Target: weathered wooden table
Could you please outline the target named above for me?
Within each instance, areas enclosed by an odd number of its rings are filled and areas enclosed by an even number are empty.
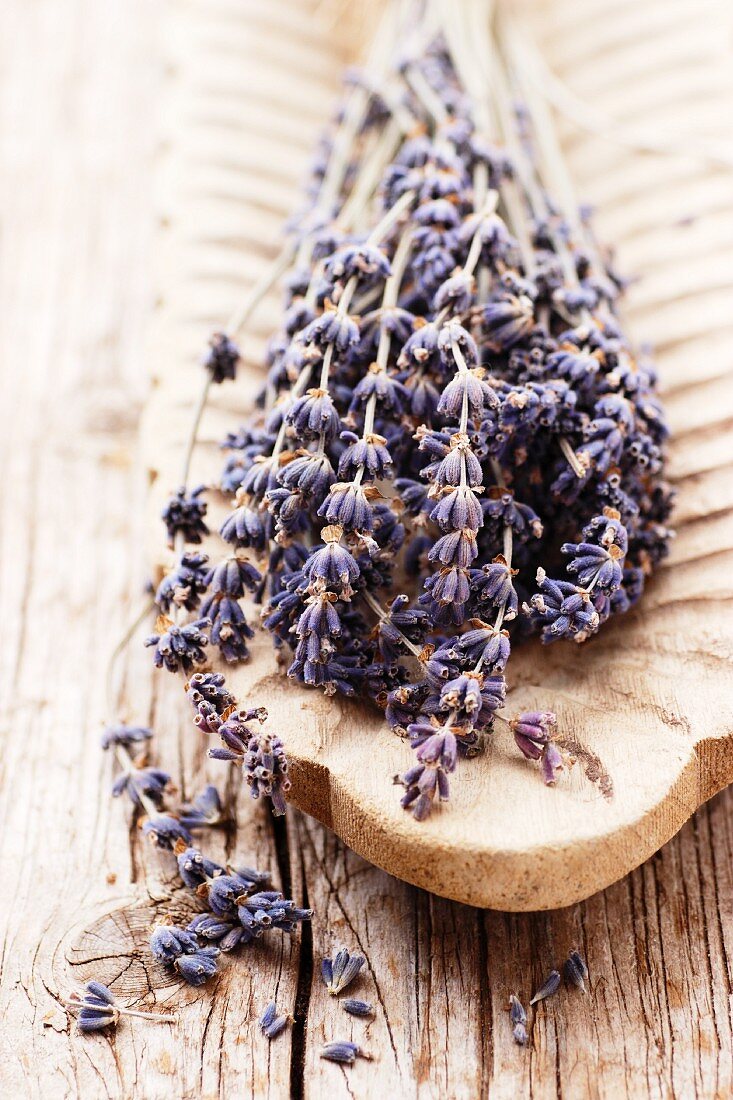
[[[145,580],[143,480],[135,456],[137,422],[147,388],[146,333],[155,309],[156,209],[152,178],[169,125],[155,108],[182,57],[169,31],[183,15],[197,27],[205,95],[190,126],[237,126],[237,96],[264,86],[226,67],[227,45],[246,34],[255,0],[201,0],[160,6],[136,0],[9,0],[0,43],[3,244],[0,265],[2,455],[2,684],[0,1094],[49,1098],[269,1096],[444,1097],[726,1097],[733,1087],[731,1000],[733,944],[733,793],[719,795],[643,868],[583,904],[556,913],[512,915],[468,909],[407,887],[354,856],[327,831],[297,813],[277,827],[264,808],[240,798],[237,825],[219,843],[219,856],[271,867],[277,880],[316,910],[312,930],[229,961],[214,995],[162,988],[163,1001],[182,1006],[177,1029],[129,1021],[111,1038],[80,1038],[59,1001],[82,976],[116,977],[129,1000],[146,998],[153,975],[134,945],[151,915],[150,901],[171,888],[170,864],[140,845],[121,805],[109,799],[110,763],[98,749],[98,733],[109,714],[104,681],[108,649],[137,609]],[[730,207],[730,178],[670,159],[670,178],[695,183],[700,207],[686,210],[672,187],[651,223],[628,224],[620,259],[646,276],[630,307],[639,331],[663,343],[678,308],[665,294],[665,270],[675,255],[651,261],[654,236],[679,221],[679,256],[689,261],[691,297],[703,268],[732,246],[730,216],[710,248],[710,218]],[[690,26],[690,3],[641,5],[594,0],[594,18],[609,15],[609,37],[638,32],[647,44],[677,19],[675,67],[690,63],[699,71],[699,134],[714,133],[721,122],[709,96],[726,32],[723,5],[703,5],[708,15]],[[151,672],[149,656],[133,645],[125,665],[124,707],[159,731],[159,754],[187,795],[201,783],[207,766],[172,687]],[[342,943],[365,952],[369,969],[358,990],[378,1005],[364,1042],[377,1059],[344,1071],[317,1058],[322,1041],[364,1032],[330,1000],[317,975],[321,956]],[[521,1050],[513,1044],[505,1006],[510,992],[528,995],[572,946],[580,946],[591,969],[590,993],[557,996],[530,1015],[530,1046]],[[225,307],[246,273],[239,241],[221,240],[222,270],[192,272],[191,348]],[[556,4],[556,50],[586,49],[576,88],[610,80],[588,21],[571,20],[571,3]],[[730,341],[700,335],[716,311],[708,300],[699,332],[667,349],[674,389],[684,385],[684,354],[724,355],[718,374],[730,371]],[[639,201],[613,178],[613,146],[577,138],[570,149],[575,166],[593,154],[609,163],[598,193],[612,208]],[[294,1027],[268,1048],[252,1020],[274,994],[296,1016]],[[292,128],[272,140],[275,160],[286,142],[302,163],[337,74],[327,73],[306,134]],[[652,71],[640,44],[635,78],[661,88],[672,70]],[[639,95],[618,83],[618,116],[633,117]],[[287,64],[298,65],[298,42],[310,33],[304,4]],[[272,0],[259,22],[290,19],[292,5]],[[237,197],[236,166],[217,165],[221,185]],[[294,198],[290,176],[270,202],[286,211]],[[674,428],[685,429],[678,400]],[[282,59],[260,57],[265,70]]]

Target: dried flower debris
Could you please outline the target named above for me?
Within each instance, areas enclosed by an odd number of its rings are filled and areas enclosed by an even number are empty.
[[[332,996],[337,996],[350,985],[360,972],[366,961],[365,957],[360,954],[352,954],[342,947],[333,958],[323,958],[321,966],[321,972],[324,983]]]
[[[583,958],[578,950],[574,949],[570,953],[568,958],[563,965],[563,975],[567,984],[575,987],[581,990],[581,992],[586,992],[586,987],[585,982],[587,981],[589,974],[587,966]]]

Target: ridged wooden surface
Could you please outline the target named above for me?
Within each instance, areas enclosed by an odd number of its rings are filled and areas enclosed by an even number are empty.
[[[152,1100],[249,1095],[259,1097],[605,1097],[728,1097],[733,1086],[730,1001],[733,979],[733,791],[705,805],[659,853],[621,881],[583,903],[555,912],[515,914],[472,909],[411,888],[367,863],[312,819],[293,811],[284,830],[245,796],[237,800],[236,827],[206,845],[213,857],[263,865],[317,912],[311,932],[228,961],[214,988],[193,993],[166,985],[144,949],[153,912],[181,912],[170,862],[143,846],[122,805],[109,799],[110,764],[96,746],[101,722],[118,716],[105,704],[103,680],[108,649],[137,609],[148,567],[140,470],[133,462],[136,423],[151,363],[162,371],[159,343],[145,355],[144,334],[155,309],[179,343],[178,390],[167,397],[166,417],[186,416],[197,347],[273,250],[273,237],[257,230],[252,248],[236,213],[263,191],[251,167],[255,146],[273,128],[264,105],[281,95],[283,56],[292,77],[305,80],[320,31],[310,11],[296,3],[205,0],[153,5],[138,0],[10,0],[0,45],[1,200],[6,223],[0,269],[2,407],[12,409],[0,439],[5,488],[0,503],[3,635],[0,791],[0,1093],[17,1097]],[[701,280],[707,256],[718,258],[717,290],[656,294],[656,334],[682,333],[661,350],[666,389],[682,387],[669,402],[677,433],[671,468],[681,483],[692,469],[681,538],[693,532],[686,559],[674,568],[686,582],[705,550],[707,530],[725,522],[727,478],[706,479],[719,463],[720,436],[707,425],[730,418],[719,388],[708,406],[697,405],[694,370],[720,380],[731,368],[729,292],[729,178],[698,164],[648,156],[633,158],[648,181],[645,214],[624,152],[593,141],[600,169],[590,179],[591,143],[568,125],[567,143],[583,196],[610,200],[598,221],[630,213],[620,250],[624,267],[645,274],[629,300],[637,335],[647,335],[643,295],[694,261]],[[648,119],[644,96],[669,81],[674,89],[674,121],[656,124],[672,135],[723,135],[730,14],[724,5],[554,0],[540,11],[541,28],[572,85],[589,104],[614,94],[627,119]],[[151,670],[148,654],[135,643],[124,661],[121,706],[129,719],[150,721],[158,731],[157,757],[186,796],[223,772],[205,759],[175,683]],[[93,975],[109,982],[126,1001],[180,1008],[177,1029],[127,1021],[111,1039],[78,1037],[59,1003],[72,985]],[[279,138],[269,138],[268,196],[277,206],[271,233],[297,198],[294,182],[331,92],[332,61],[323,49],[316,66],[324,93],[305,123],[281,109]],[[589,995],[560,994],[529,1015],[530,1045],[523,1051],[512,1043],[505,1003],[513,990],[525,1000],[573,945],[584,951],[591,973]],[[354,993],[376,1002],[376,1020],[364,1031],[329,998],[316,973],[322,954],[341,944],[365,951],[369,965]],[[711,558],[705,630],[685,638],[685,649],[716,662],[721,686],[730,667],[719,635],[730,590],[726,556]],[[318,1059],[320,1043],[335,1036],[362,1039],[376,1059],[343,1071]],[[272,995],[297,1022],[270,1048],[252,1020]],[[250,154],[230,150],[205,165],[190,144],[243,133]],[[622,45],[638,58],[633,82],[615,62]],[[653,62],[674,34],[674,58],[655,75]],[[163,209],[168,245],[163,263],[154,219]],[[236,64],[244,40],[259,62]],[[245,122],[245,102],[259,104],[259,121]],[[695,78],[703,91],[687,98],[683,82]],[[176,255],[180,279],[165,283]],[[275,319],[262,311],[262,334]]]
[[[412,883],[470,904],[522,910],[568,905],[613,882],[657,850],[703,801],[733,779],[733,617],[730,613],[733,530],[731,316],[733,289],[731,170],[718,170],[709,162],[726,142],[724,65],[705,63],[713,28],[681,6],[624,6],[600,41],[573,9],[553,4],[527,8],[528,18],[550,70],[613,124],[622,144],[579,132],[566,118],[560,125],[576,194],[596,205],[598,236],[617,245],[620,267],[637,278],[624,310],[635,338],[655,343],[673,436],[671,471],[679,495],[674,548],[639,609],[607,626],[590,646],[521,647],[508,667],[509,711],[551,707],[568,742],[581,748],[581,761],[556,789],[547,789],[499,728],[483,756],[460,766],[449,805],[420,825],[400,809],[390,778],[410,765],[410,749],[391,734],[379,713],[301,688],[279,676],[268,636],[257,637],[252,663],[227,673],[238,697],[266,705],[287,743],[293,770],[292,801],[330,827],[361,855]],[[161,501],[178,484],[181,450],[200,377],[193,353],[275,255],[286,214],[298,206],[300,180],[316,135],[331,108],[342,62],[329,35],[294,35],[276,6],[258,18],[237,17],[235,4],[226,31],[214,15],[203,38],[188,42],[180,27],[185,59],[173,88],[169,157],[161,195],[170,222],[160,279],[166,303],[153,362],[159,387],[144,420],[145,459],[157,482],[151,497],[152,553],[164,562],[157,515]],[[195,455],[193,481],[216,481],[222,457],[216,442],[245,418],[262,374],[261,343],[276,327],[279,296],[273,293],[243,338],[247,363],[243,380],[220,388],[203,423],[203,445]],[[677,145],[683,155],[648,157],[627,144],[647,138]],[[607,799],[589,779],[583,752],[609,777],[616,795]],[[640,49],[654,26],[664,34],[652,56]],[[209,511],[216,528],[231,502],[214,498]],[[218,58],[215,74],[210,67],[209,41]],[[212,539],[212,557],[223,551]]]

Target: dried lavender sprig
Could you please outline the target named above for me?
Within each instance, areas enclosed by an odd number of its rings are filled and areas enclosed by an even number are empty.
[[[157,1022],[178,1023],[178,1017],[175,1013],[165,1014],[132,1009],[119,1004],[107,986],[95,980],[86,983],[84,992],[73,991],[69,996],[66,1005],[70,1010],[76,1013],[79,1030],[83,1033],[92,1033],[111,1027],[115,1028],[122,1016],[136,1017]]]

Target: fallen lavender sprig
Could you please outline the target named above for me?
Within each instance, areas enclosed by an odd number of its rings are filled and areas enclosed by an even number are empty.
[[[189,984],[197,987],[204,984],[217,973],[217,960],[220,954],[219,949],[210,945],[202,947],[199,943],[195,934],[185,929],[167,925],[160,925],[154,929],[150,941],[150,949],[153,956],[158,962],[171,967]]]
[[[246,660],[251,629],[242,605],[248,591],[264,604],[262,618],[278,649],[289,654],[289,676],[310,687],[373,699],[394,729],[407,734],[416,762],[399,775],[403,806],[421,820],[447,798],[460,757],[473,755],[504,715],[510,651],[534,632],[544,641],[585,641],[640,599],[648,576],[667,553],[672,495],[662,476],[667,432],[653,365],[634,353],[615,312],[623,284],[581,213],[567,200],[569,181],[513,38],[498,20],[483,40],[461,7],[435,13],[434,37],[405,31],[387,66],[390,96],[374,81],[357,82],[313,168],[304,212],[290,223],[282,255],[223,332],[214,334],[204,361],[205,380],[184,460],[184,477],[163,515],[178,561],[157,592],[160,610],[175,613],[150,640],[158,665],[188,673],[206,660],[205,645],[217,646],[226,661]],[[261,412],[224,442],[228,455],[220,486],[235,500],[220,533],[230,552],[210,568],[186,547],[205,536],[205,501],[186,485],[197,428],[210,388],[234,377],[240,357],[237,337],[270,284],[285,272],[286,305],[282,329],[271,341]],[[222,735],[224,746],[211,754],[244,765],[254,795],[267,793],[281,812],[286,771],[281,740],[251,733],[244,718],[208,701],[197,712],[199,728]],[[539,710],[510,720],[516,746],[553,786],[565,766],[551,710]],[[379,140],[388,127],[405,135],[396,152]],[[492,80],[483,86],[486,57],[492,56]],[[183,612],[204,616],[183,624]]]
[[[160,848],[174,853],[182,883],[207,905],[207,911],[196,915],[185,929],[162,924],[154,930],[150,946],[155,959],[174,968],[183,979],[194,985],[201,985],[216,973],[218,956],[240,945],[252,943],[269,931],[276,930],[291,934],[302,921],[311,919],[312,911],[298,906],[279,892],[268,889],[270,874],[250,868],[227,868],[209,859],[197,848],[193,847],[191,831],[210,827],[221,818],[221,801],[215,787],[210,786],[190,805],[175,813],[164,806],[163,797],[168,778],[165,773],[144,766],[140,756],[133,756],[134,746],[150,744],[151,731],[137,727],[118,726],[108,730],[101,736],[104,749],[113,748],[121,771],[113,787],[113,794],[127,793],[136,812],[142,809],[148,816],[142,831]],[[224,691],[222,683],[203,678],[188,689],[203,697],[217,692],[220,702]]]
[[[194,723],[201,732],[219,735],[223,746],[209,749],[210,758],[234,763],[242,767],[252,798],[257,799],[263,795],[269,798],[276,816],[284,814],[286,807],[285,797],[291,785],[288,773],[288,763],[282,740],[265,729],[254,729],[246,723],[256,720],[261,726],[267,719],[267,711],[262,706],[243,711],[236,710],[236,700],[225,687],[224,678],[220,673],[197,673],[186,684],[187,695],[195,710]]]
[[[119,1004],[109,989],[98,981],[89,981],[86,986],[84,993],[72,992],[66,1004],[69,1009],[76,1013],[79,1030],[84,1033],[89,1033],[116,1027],[122,1016],[136,1017],[158,1022],[177,1023],[179,1018],[174,1014],[161,1014],[131,1009]]]

